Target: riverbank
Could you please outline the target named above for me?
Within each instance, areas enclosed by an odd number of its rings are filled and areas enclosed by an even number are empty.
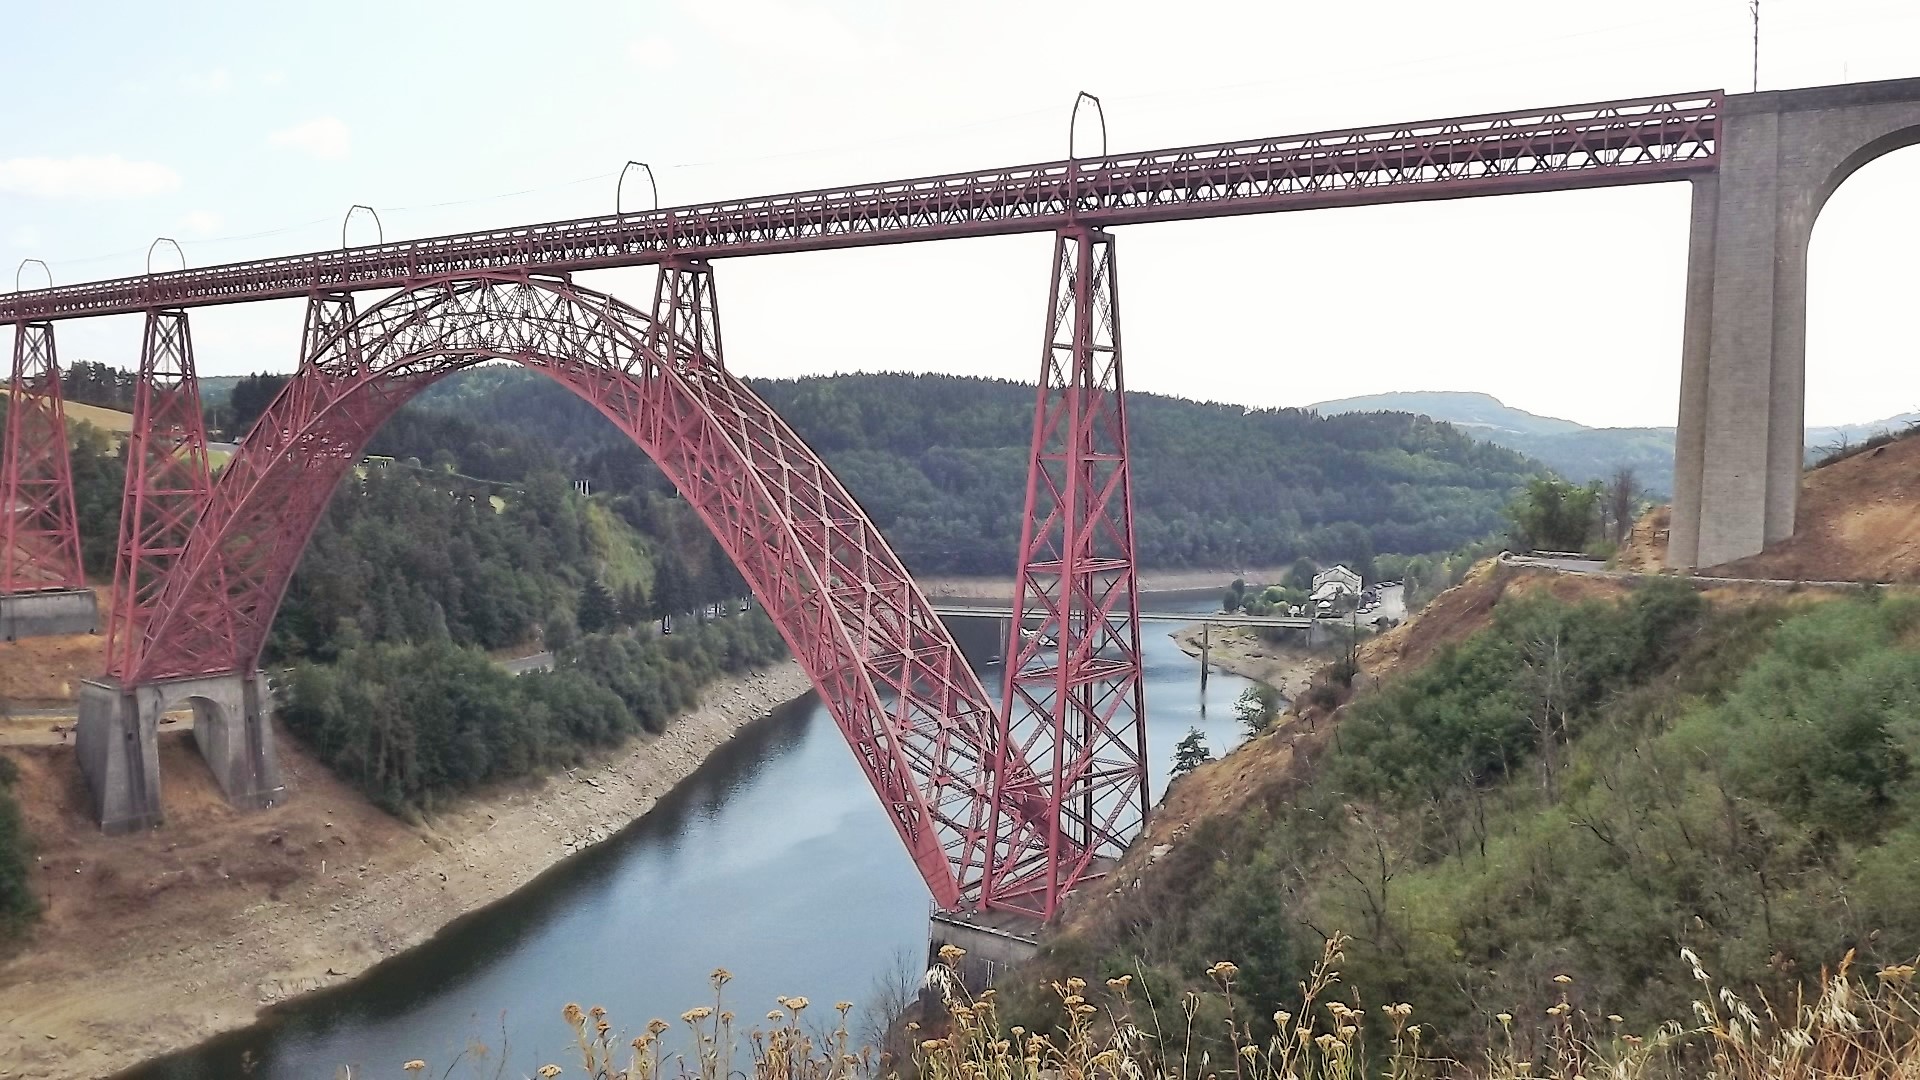
[[[260,1008],[352,978],[429,938],[451,921],[505,897],[576,851],[606,839],[640,816],[741,728],[810,689],[800,666],[790,660],[761,672],[717,682],[664,735],[634,743],[594,767],[487,788],[410,825],[373,808],[281,733],[279,744],[291,799],[266,812],[236,813],[220,800],[205,766],[182,735],[162,737],[167,826],[139,836],[106,838],[90,825],[71,747],[9,750],[22,775],[16,792],[39,847],[44,916],[24,948],[0,963],[0,1078],[99,1077],[251,1023]]]
[[[1327,654],[1262,640],[1253,627],[1214,627],[1208,633],[1208,662],[1224,670],[1274,687],[1291,703],[1306,693],[1313,675],[1331,660]],[[1196,658],[1200,656],[1202,627],[1197,624],[1176,630],[1171,636],[1182,651]]]

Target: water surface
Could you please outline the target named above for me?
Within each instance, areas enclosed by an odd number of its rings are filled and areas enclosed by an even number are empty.
[[[245,1075],[273,1080],[329,1080],[346,1064],[359,1076],[399,1076],[402,1061],[424,1057],[440,1070],[472,1040],[510,1048],[508,1076],[529,1073],[546,1061],[571,1064],[570,1037],[558,1014],[567,1002],[605,1005],[615,1026],[635,1033],[653,1016],[676,1021],[681,1011],[709,1000],[708,973],[722,965],[734,974],[728,1002],[744,1019],[761,1018],[780,994],[805,994],[823,1015],[835,1000],[867,1001],[881,973],[924,962],[929,902],[924,886],[825,708],[810,694],[745,729],[620,836],[571,859],[501,903],[460,921],[429,942],[341,988],[299,999],[247,1029],[123,1074],[125,1080],[222,1080]],[[1155,798],[1163,788],[1174,745],[1191,725],[1200,727],[1217,753],[1238,740],[1230,704],[1247,682],[1215,671],[1203,702],[1196,664],[1166,637],[1173,624],[1146,623],[1143,640],[1149,747]],[[996,698],[1002,671],[994,662],[994,620],[957,619],[955,630]],[[1197,600],[1150,600],[1159,610],[1211,611],[1211,593]]]

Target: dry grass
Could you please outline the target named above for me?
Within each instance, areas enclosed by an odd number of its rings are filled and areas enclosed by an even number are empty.
[[[63,411],[68,421],[84,421],[115,437],[116,441],[131,430],[132,419],[130,413],[112,409],[63,400]],[[0,386],[0,395],[11,395],[9,389]]]
[[[1465,1061],[1429,1052],[1433,1039],[1407,1002],[1364,1003],[1340,978],[1344,936],[1334,935],[1294,1001],[1273,1011],[1236,997],[1237,965],[1221,960],[1205,971],[1218,990],[1204,999],[1191,991],[1174,1002],[1156,1002],[1127,976],[1109,979],[1103,992],[1076,977],[1051,985],[1059,1010],[1050,1032],[1003,1024],[994,989],[972,995],[961,989],[956,971],[963,952],[948,945],[937,977],[946,1014],[928,1032],[909,1022],[910,1061],[851,1047],[845,1001],[829,1030],[805,1026],[806,998],[781,997],[763,1025],[744,1027],[724,1003],[725,969],[713,973],[714,1001],[682,1014],[687,1049],[669,1054],[663,1039],[673,1026],[657,1018],[632,1040],[616,1034],[603,1009],[567,1005],[562,1016],[573,1033],[578,1065],[547,1063],[534,1076],[583,1076],[599,1080],[837,1080],[908,1076],[929,1080],[1582,1080],[1654,1080],[1693,1076],[1719,1080],[1906,1080],[1920,1075],[1920,995],[1915,995],[1913,964],[1884,968],[1870,978],[1854,970],[1851,954],[1823,979],[1812,1001],[1753,1003],[1731,988],[1718,986],[1689,950],[1681,951],[1700,987],[1692,1016],[1641,1035],[1625,1031],[1620,1016],[1591,1017],[1577,1007],[1575,979],[1562,974],[1560,999],[1536,1020],[1502,1012],[1487,1018],[1497,1037],[1480,1058]],[[450,1075],[462,1060],[440,1067],[416,1059],[400,1066],[406,1075]],[[504,1076],[504,1063],[486,1073],[487,1049],[475,1046],[462,1057],[480,1075]]]

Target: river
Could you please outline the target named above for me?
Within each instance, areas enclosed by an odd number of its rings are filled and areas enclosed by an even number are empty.
[[[121,1074],[121,1080],[331,1080],[343,1065],[356,1077],[401,1076],[401,1062],[424,1057],[436,1076],[472,1041],[510,1049],[507,1076],[531,1074],[541,1063],[578,1064],[559,1012],[568,1002],[606,1007],[616,1028],[636,1034],[653,1016],[668,1019],[711,999],[707,976],[717,966],[733,972],[726,1001],[746,1022],[764,1015],[778,995],[806,994],[823,1021],[836,1000],[867,1002],[880,975],[907,966],[916,978],[924,961],[929,901],[923,885],[825,708],[810,694],[748,727],[621,835],[567,861],[508,899],[455,923],[422,947],[383,964],[346,986],[298,999],[245,1029]],[[1166,636],[1175,624],[1145,623],[1143,646],[1151,771],[1156,799],[1165,784],[1174,744],[1194,725],[1217,753],[1239,741],[1231,705],[1247,681],[1215,671],[1203,702],[1196,664]],[[1002,668],[989,660],[994,632],[988,620],[958,619],[954,631],[996,695]],[[1214,611],[1210,595],[1201,599],[1151,598],[1154,610]]]

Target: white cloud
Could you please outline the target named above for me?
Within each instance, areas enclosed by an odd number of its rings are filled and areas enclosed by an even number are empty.
[[[188,232],[202,236],[210,235],[218,230],[222,224],[222,217],[214,212],[203,210],[196,210],[187,214],[181,223]]]
[[[350,130],[344,123],[332,116],[318,118],[272,133],[268,140],[270,144],[295,149],[321,160],[334,160],[346,157],[350,149]]]
[[[62,158],[31,157],[0,160],[0,193],[55,199],[98,199],[137,198],[174,190],[180,186],[180,176],[171,169],[155,162],[129,161],[117,155]]]
[[[221,67],[202,73],[189,74],[183,77],[183,83],[188,89],[205,94],[215,95],[224,93],[231,88],[232,80],[227,68]]]
[[[649,36],[631,42],[627,48],[628,56],[645,70],[658,71],[674,68],[677,64],[677,53],[669,42],[657,36]]]

